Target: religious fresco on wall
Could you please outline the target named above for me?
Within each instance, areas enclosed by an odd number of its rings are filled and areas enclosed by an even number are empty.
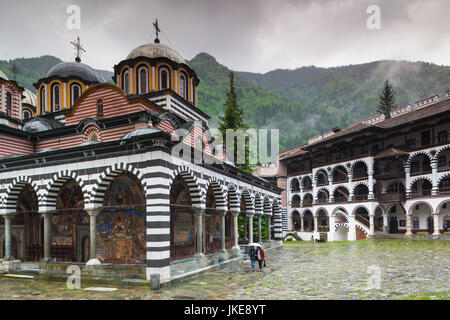
[[[56,204],[57,213],[53,214],[51,219],[52,225],[52,234],[51,241],[53,245],[73,246],[76,241],[76,226],[80,215],[83,217],[87,215],[84,210],[84,199],[82,191],[77,182],[73,180],[70,180],[61,187],[57,197]]]
[[[104,209],[97,215],[97,257],[100,257],[104,262],[117,263],[145,263],[146,253],[146,209],[145,205],[146,201],[141,185],[135,177],[129,174],[122,174],[114,179],[111,183],[105,194],[103,203]]]
[[[195,229],[195,220],[194,213],[191,208],[191,199],[188,187],[187,186],[181,177],[177,177],[172,184],[170,193],[171,215],[171,244],[180,244],[194,241]]]

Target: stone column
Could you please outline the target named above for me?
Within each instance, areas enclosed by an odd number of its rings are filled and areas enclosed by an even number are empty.
[[[268,234],[268,240],[270,243],[271,239],[271,216],[269,215],[267,215],[267,224],[268,228],[267,226]]]
[[[318,232],[318,216],[314,216],[313,219],[314,217],[314,232]]]
[[[328,241],[334,241],[334,233],[335,217],[334,215],[330,215],[329,218],[329,226]]]
[[[44,219],[44,255],[43,260],[44,262],[48,262],[52,261],[51,254],[51,219],[52,213],[48,212],[42,213],[42,215]]]
[[[11,244],[12,240],[11,229],[11,220],[13,216],[14,215],[3,215],[3,217],[5,221],[5,226],[4,224],[5,230],[5,255],[4,260],[14,260],[14,257],[12,257],[12,251]]]
[[[383,217],[383,232],[388,233],[389,231],[388,215],[386,214],[384,214]]]
[[[348,201],[353,201],[354,196],[353,183],[353,175],[351,172],[349,175],[348,173],[349,187],[349,194]]]
[[[234,245],[232,249],[235,250],[240,250],[238,242],[238,218],[239,212],[234,212],[230,213],[233,215],[233,225]]]
[[[331,174],[328,175],[329,185],[329,203],[333,203],[334,201],[334,194],[332,193],[333,187],[333,178]]]
[[[355,215],[349,215],[348,218],[349,229],[348,236],[348,240],[353,241],[357,240],[356,239],[356,229]]]
[[[374,235],[374,214],[370,214],[369,216],[370,228],[370,235]]]
[[[200,209],[198,209],[194,211],[195,215],[195,221],[196,241],[196,256],[203,256],[203,217],[205,213],[205,211]]]
[[[410,176],[410,165],[406,165],[408,166],[405,166],[405,186],[406,198],[410,198],[411,196]]]
[[[220,213],[221,219],[221,250],[224,252],[226,252],[225,243],[225,232],[226,224],[225,219],[226,213],[225,211]]]
[[[435,213],[434,215],[433,213],[433,218],[434,230],[433,235],[440,235],[439,228],[439,213]]]
[[[302,213],[300,217],[301,217],[301,230],[299,231],[304,232],[304,216]]]
[[[258,242],[260,243],[262,242],[262,238],[261,231],[262,230],[261,225],[261,215],[258,215]]]
[[[368,175],[368,179],[369,187],[368,186],[369,191],[368,196],[368,200],[373,200],[374,198],[374,193],[373,186],[374,188],[373,177],[374,172],[372,171],[370,171]]]
[[[88,210],[88,212],[90,219],[90,245],[89,256],[90,260],[85,264],[88,265],[100,264],[100,262],[96,257],[96,233],[97,229],[96,224],[96,220],[97,216],[100,211],[98,210]]]
[[[249,234],[249,243],[252,243],[253,241],[253,214],[248,214],[247,216],[249,220],[249,226],[248,224]]]
[[[433,195],[437,195],[439,190],[438,179],[438,159],[434,158],[431,160],[432,176],[432,187],[431,194]]]
[[[407,228],[406,235],[410,236],[411,234],[412,236],[412,215],[410,214],[408,215],[406,215],[406,230]]]

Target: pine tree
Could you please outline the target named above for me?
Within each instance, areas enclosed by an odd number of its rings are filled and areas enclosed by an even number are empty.
[[[231,70],[229,73],[230,83],[230,90],[226,93],[227,97],[225,104],[225,111],[223,117],[219,116],[219,130],[223,137],[223,143],[227,148],[231,148],[233,146],[226,146],[226,130],[229,129],[238,130],[240,129],[245,131],[248,128],[244,122],[243,117],[243,112],[238,105],[238,97],[235,89],[234,82],[234,74]],[[249,164],[249,147],[247,141],[245,147],[245,164],[237,164],[237,138],[235,138],[234,143],[233,149],[234,159],[229,159],[235,163],[237,167],[246,172],[251,173],[252,170]]]
[[[396,92],[393,87],[389,81],[390,80],[386,80],[384,84],[384,86],[381,92],[379,93],[378,98],[378,103],[377,112],[385,115],[385,119],[388,119],[392,116],[390,114],[392,109],[395,107],[396,101],[395,96],[396,98]]]

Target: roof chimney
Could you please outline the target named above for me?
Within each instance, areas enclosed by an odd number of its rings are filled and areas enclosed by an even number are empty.
[[[439,97],[440,96],[436,94],[436,95],[420,100],[415,103],[415,109],[419,109],[436,103],[440,101]]]

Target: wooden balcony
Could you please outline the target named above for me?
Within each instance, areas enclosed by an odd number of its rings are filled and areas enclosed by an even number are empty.
[[[391,193],[379,194],[375,194],[375,199],[379,202],[383,203],[390,202],[402,202],[406,201],[406,194],[403,192],[399,193]]]

